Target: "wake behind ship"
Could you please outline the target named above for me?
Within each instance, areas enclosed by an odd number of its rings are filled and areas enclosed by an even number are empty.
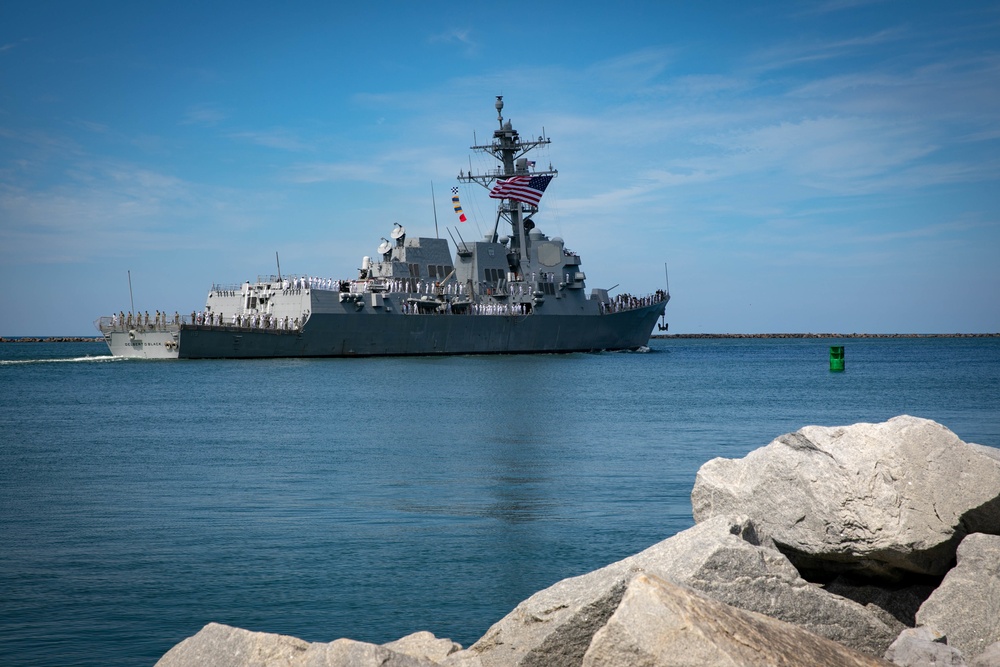
[[[594,288],[587,295],[581,257],[567,248],[561,238],[543,235],[534,222],[543,193],[558,173],[553,169],[537,171],[525,155],[550,139],[523,140],[502,115],[503,101],[499,95],[496,102],[499,126],[489,144],[472,146],[472,150],[490,154],[500,163],[497,169],[484,174],[460,173],[459,181],[483,185],[498,202],[496,225],[483,240],[467,242],[459,235],[453,255],[446,239],[408,236],[398,223],[378,248],[376,260],[365,257],[356,279],[337,279],[295,275],[259,276],[253,284],[213,285],[201,313],[117,313],[96,322],[114,356],[146,358],[243,358],[538,353],[637,349],[647,344],[656,320],[663,316],[670,295],[662,289],[646,296],[610,295],[609,290]],[[499,234],[501,220],[509,224],[510,235]],[[455,212],[462,212],[455,196]]]

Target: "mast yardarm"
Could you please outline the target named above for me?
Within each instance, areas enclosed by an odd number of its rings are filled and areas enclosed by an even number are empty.
[[[489,190],[497,179],[505,179],[518,175],[544,176],[549,175],[554,177],[559,173],[551,167],[547,170],[534,170],[534,163],[524,156],[536,147],[551,144],[551,139],[540,135],[537,140],[522,140],[509,119],[505,120],[502,114],[503,106],[503,96],[498,94],[495,104],[497,110],[499,127],[493,134],[493,141],[489,144],[470,146],[471,150],[489,153],[499,162],[498,168],[481,174],[463,173],[458,176],[458,180],[467,183],[476,182]],[[537,213],[539,207],[507,198],[499,204],[497,223],[502,218],[508,221],[512,230],[512,248],[522,265],[526,259],[523,249],[526,248],[524,221],[528,216]],[[497,236],[495,229],[492,237],[495,242]]]

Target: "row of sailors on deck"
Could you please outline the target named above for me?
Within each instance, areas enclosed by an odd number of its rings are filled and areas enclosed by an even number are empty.
[[[276,317],[268,313],[233,314],[228,324],[235,327],[282,330],[298,330],[300,326],[300,318],[281,317]],[[205,311],[198,313],[193,311],[191,315],[191,322],[198,325],[221,326],[227,324],[222,312]]]
[[[111,325],[113,328],[122,327],[130,328],[134,327],[159,328],[168,325],[168,314],[164,311],[156,310],[151,324],[149,311],[134,313],[130,312],[127,314],[121,311],[117,314],[112,314],[111,319]],[[180,324],[180,315],[175,311],[172,321],[173,324]]]
[[[348,291],[352,293],[360,293],[371,291],[372,281],[365,280],[342,280],[312,276],[282,278],[280,286],[281,290],[300,289],[317,289],[335,291]],[[423,280],[412,278],[391,278],[385,280],[384,284],[387,291],[401,293],[420,293],[431,294],[443,288],[444,293],[461,295],[466,292],[466,285],[451,281],[442,288],[439,281],[431,280]],[[530,273],[530,283],[541,282],[554,283],[557,275],[553,272]],[[504,283],[509,282],[514,275],[508,273]],[[243,291],[249,290],[250,282],[246,280]],[[566,283],[571,281],[571,274],[565,274]]]
[[[612,313],[644,307],[662,301],[666,298],[666,293],[662,290],[657,290],[655,294],[641,297],[637,297],[626,293],[615,296],[610,302],[601,304],[602,313]]]
[[[368,293],[375,286],[380,285],[388,292],[393,293],[442,294],[463,296],[468,294],[469,289],[466,283],[449,281],[442,286],[441,281],[407,278],[390,278],[381,283],[377,281],[361,280],[344,281],[313,278],[311,283],[307,282],[306,287],[312,285],[321,289],[331,289],[356,293]],[[532,289],[531,285],[520,282],[512,282],[509,277],[514,274],[508,274],[509,278],[496,281],[479,281],[476,287],[478,294],[487,294],[502,288],[513,294],[528,294]],[[538,274],[532,273],[530,283],[556,283],[556,274],[551,272],[542,272]],[[565,274],[566,281],[570,283],[571,275]]]
[[[521,303],[504,303],[500,304],[494,303],[474,303],[470,305],[470,312],[474,314],[499,315],[522,315],[530,312],[527,308],[527,304]]]
[[[315,288],[313,289],[340,290],[343,281],[330,278],[310,277],[302,276],[304,277],[288,277],[281,280],[277,287],[283,290]],[[250,290],[251,281],[244,281],[242,290],[245,293]],[[219,290],[220,293],[232,296],[233,290]],[[272,286],[269,282],[268,287]]]
[[[284,280],[282,285],[283,289],[306,289],[310,288],[332,290],[339,290],[341,281],[330,278],[310,277],[298,277]]]
[[[411,293],[432,295],[439,294],[457,296],[465,296],[469,294],[468,284],[453,282],[448,282],[442,286],[439,282],[429,280],[425,281],[404,278],[402,279],[390,279],[385,282],[385,289],[390,293]],[[475,293],[482,295],[486,295],[498,292],[504,292],[514,296],[526,296],[532,292],[531,285],[524,283],[510,283],[506,281],[491,282],[487,281],[481,281],[476,284]],[[370,284],[364,281],[352,281],[350,287],[350,293],[367,293],[370,289]],[[544,278],[552,274],[543,274]],[[552,282],[547,279],[542,282]]]
[[[383,285],[385,290],[391,293],[406,293],[429,294],[441,293],[451,295],[465,295],[469,292],[466,284],[450,281],[442,286],[440,281],[409,278],[391,278],[384,280]],[[315,289],[356,293],[365,293],[372,290],[373,282],[366,280],[354,280],[350,281],[316,277],[295,277],[282,279],[281,289]],[[513,294],[526,294],[532,289],[524,283],[510,285],[509,279],[498,282],[479,282],[477,286],[479,294],[485,294],[501,287],[507,288]],[[531,284],[538,282],[554,283],[556,274],[551,272],[542,272],[539,274],[531,273]],[[570,274],[565,274],[566,281],[570,282]],[[250,285],[246,282],[245,289]]]
[[[339,280],[330,278],[310,277],[285,278],[281,284],[281,289],[285,290],[294,289],[313,289],[357,293],[363,293],[371,291],[372,281],[362,280]],[[439,284],[434,281],[425,281],[401,278],[402,279],[387,279],[384,284],[386,290],[392,292],[420,293],[429,294],[435,292]],[[455,290],[455,284],[451,283],[446,288],[448,294],[458,294],[463,293]],[[247,281],[245,288],[250,285]]]
[[[481,315],[525,315],[530,313],[526,303],[507,303],[503,304],[491,303],[471,303],[462,311],[466,314]],[[415,314],[432,312],[436,311],[421,310],[418,305],[405,302],[401,304],[400,309],[403,314]],[[451,302],[446,302],[443,307],[444,311],[437,311],[438,313],[443,312],[450,315],[453,311]]]
[[[408,279],[389,279],[386,284],[389,292],[413,292],[425,294],[433,294],[439,292],[443,294],[465,296],[468,292],[467,283],[449,282],[442,287],[439,282]],[[523,282],[512,282],[508,279],[495,281],[481,281],[476,284],[477,293],[481,295],[490,294],[497,291],[505,291],[514,296],[527,296],[536,282],[555,283],[555,274],[543,272],[539,274],[531,273],[531,285]],[[367,290],[364,282],[353,282],[352,291],[363,292]],[[567,282],[570,274],[567,274]]]

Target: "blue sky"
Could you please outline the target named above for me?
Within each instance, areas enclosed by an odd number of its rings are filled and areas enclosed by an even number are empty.
[[[283,272],[349,278],[397,221],[412,234],[433,236],[432,182],[441,230],[459,225],[449,201],[457,172],[470,166],[470,145],[495,129],[494,96],[504,94],[505,114],[525,136],[546,133],[554,142],[534,159],[558,169],[535,222],[581,254],[589,285],[645,294],[663,286],[664,263],[669,263],[672,332],[1000,332],[1000,5],[989,2],[724,2],[370,3],[345,9],[329,2],[9,2],[0,6],[0,335],[93,335],[96,317],[128,308],[128,271],[139,309],[189,312],[202,306],[212,283],[238,283],[273,271],[277,251]],[[462,185],[466,239],[486,232],[493,206],[481,187]],[[491,166],[472,155],[475,168]]]

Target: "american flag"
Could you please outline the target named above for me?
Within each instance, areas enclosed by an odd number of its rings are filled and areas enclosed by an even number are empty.
[[[537,176],[523,175],[517,175],[504,180],[497,181],[490,193],[490,198],[502,199],[507,198],[537,206],[539,203],[543,193],[552,179],[552,175]]]

